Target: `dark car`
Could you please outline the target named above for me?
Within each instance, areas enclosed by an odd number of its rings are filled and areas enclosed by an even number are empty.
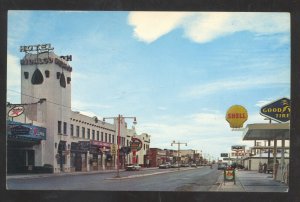
[[[136,164],[132,165],[126,166],[126,170],[129,171],[136,171],[141,170],[141,166],[137,165],[139,164]]]
[[[225,170],[227,168],[227,164],[225,163],[218,163],[218,170]]]

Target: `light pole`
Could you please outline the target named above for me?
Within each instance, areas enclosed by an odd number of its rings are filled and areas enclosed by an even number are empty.
[[[137,124],[136,117],[123,117],[123,116],[119,114],[118,117],[104,117],[103,120],[104,123],[106,119],[117,119],[118,121],[118,128],[117,145],[117,175],[114,177],[119,178],[120,178],[119,170],[120,154],[120,125],[121,119],[129,118],[134,119],[133,123],[134,125]]]
[[[173,142],[172,141],[171,146],[173,146],[173,144],[177,144],[178,146],[177,157],[178,155],[178,160],[179,162],[179,158],[180,146],[181,144],[185,144],[186,147],[187,145],[187,143],[180,143],[179,141],[177,142],[176,143],[174,139]],[[180,166],[178,161],[177,165],[178,163],[178,170],[180,170]]]

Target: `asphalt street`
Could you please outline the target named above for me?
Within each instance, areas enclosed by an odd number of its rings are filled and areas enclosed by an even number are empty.
[[[208,167],[201,167],[199,168],[181,168],[179,172],[176,168],[168,169],[156,169],[137,171],[121,171],[120,174],[121,178],[115,178],[116,174],[115,172],[107,173],[97,173],[85,175],[86,174],[78,175],[51,175],[29,178],[11,178],[7,179],[7,189],[14,190],[92,190],[115,191],[209,191],[212,186],[215,185],[221,173],[216,168],[212,169]]]

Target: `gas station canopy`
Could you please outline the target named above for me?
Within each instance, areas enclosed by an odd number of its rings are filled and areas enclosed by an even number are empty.
[[[243,133],[243,140],[283,140],[281,139],[289,140],[290,138],[290,124],[288,123],[265,123],[258,123],[254,124],[247,124],[247,125]]]

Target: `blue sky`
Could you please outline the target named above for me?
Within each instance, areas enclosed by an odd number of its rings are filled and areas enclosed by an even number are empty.
[[[73,67],[72,78],[72,110],[81,112],[90,116],[106,117],[121,114],[125,116],[136,116],[138,123],[136,127],[138,134],[145,132],[151,135],[151,147],[178,149],[170,146],[173,140],[188,143],[181,148],[200,150],[217,158],[223,153],[230,151],[232,144],[252,145],[252,142],[242,141],[242,132],[232,132],[225,119],[226,109],[235,104],[243,105],[248,111],[248,121],[244,124],[266,122],[259,112],[261,106],[282,97],[290,97],[290,17],[288,13],[253,13],[177,12],[107,12],[23,11],[8,11],[8,83],[7,100],[13,103],[20,103],[20,60],[25,54],[19,52],[19,46],[51,43],[57,55],[72,55],[74,60],[69,63]]]

